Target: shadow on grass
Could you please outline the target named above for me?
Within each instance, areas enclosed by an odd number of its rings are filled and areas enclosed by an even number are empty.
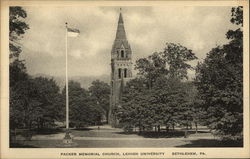
[[[129,135],[134,134],[147,138],[164,138],[179,137],[183,137],[185,133],[184,131],[179,131],[163,132],[155,132],[151,131],[153,132],[139,132],[141,133],[137,132],[115,132],[118,134]]]
[[[243,141],[233,141],[231,140],[227,141],[223,141],[214,139],[196,139],[198,140],[193,140],[189,141],[192,143],[183,144],[185,145],[175,146],[178,147],[243,147]]]
[[[38,129],[32,130],[32,134],[35,135],[48,135],[62,133],[66,131],[65,128],[57,128],[51,129],[47,128],[45,129]],[[76,129],[71,129],[70,131],[74,130],[79,131],[89,131],[94,129],[88,128],[74,128]]]
[[[76,129],[71,129],[71,130],[84,131],[89,131],[94,129],[90,128],[74,128]]]
[[[61,133],[65,132],[65,128],[60,128],[50,129],[46,128],[48,129],[38,129],[32,130],[33,134],[36,135],[48,135]],[[93,129],[89,128],[74,128],[76,129],[72,129],[70,130],[83,131],[89,131]]]
[[[18,143],[11,143],[10,146],[10,148],[40,148],[32,145],[29,145]]]
[[[196,132],[195,130],[189,130],[188,133],[191,134],[196,134]],[[198,134],[202,133],[201,134],[206,133],[210,132],[208,131],[197,131],[197,133],[200,133]],[[183,129],[182,131],[184,131]]]
[[[36,135],[45,135],[56,134],[60,133],[65,132],[65,130],[61,128],[51,129],[45,128],[47,129],[38,129],[32,130],[33,134]]]
[[[172,131],[166,132],[167,131],[157,132],[152,131],[148,132],[139,132],[141,133],[137,132],[116,132],[117,134],[130,135],[134,134],[137,135],[147,138],[169,138],[184,137],[185,133],[185,131],[183,130],[174,130],[176,131]],[[189,130],[188,133],[188,135],[195,134],[197,132],[195,131],[193,130]],[[197,131],[198,134],[199,133],[207,133],[207,131]]]

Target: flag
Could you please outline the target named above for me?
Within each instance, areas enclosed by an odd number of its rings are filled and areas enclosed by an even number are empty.
[[[81,32],[77,29],[69,28],[67,28],[67,33],[68,37],[77,37],[80,33]]]

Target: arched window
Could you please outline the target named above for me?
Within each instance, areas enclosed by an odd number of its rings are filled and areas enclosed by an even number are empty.
[[[122,71],[120,67],[118,70],[118,77],[120,80],[121,76]]]
[[[121,58],[124,58],[124,50],[121,50]]]
[[[127,78],[127,69],[125,67],[124,72],[124,78]]]

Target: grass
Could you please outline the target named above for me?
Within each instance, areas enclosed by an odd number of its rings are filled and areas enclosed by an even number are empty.
[[[90,127],[92,128],[78,129],[72,129],[71,134],[75,137],[91,137],[89,138],[82,138],[74,141],[77,143],[77,147],[82,148],[97,148],[101,147],[105,148],[119,148],[117,147],[124,148],[140,147],[143,148],[178,147],[242,147],[243,142],[228,141],[222,141],[214,139],[210,132],[204,130],[196,132],[194,131],[189,131],[189,138],[183,138],[184,134],[184,130],[172,130],[168,133],[164,131],[160,132],[137,132],[127,133],[123,132],[123,130],[115,128],[107,128],[103,127],[99,129]],[[10,145],[11,148],[56,148],[60,145],[62,145],[62,140],[52,139],[51,136],[56,136],[60,134],[61,136],[64,131],[61,129],[57,129],[53,130],[39,131],[36,133],[39,135],[44,135],[45,140],[37,140],[25,141],[19,140],[15,143]]]

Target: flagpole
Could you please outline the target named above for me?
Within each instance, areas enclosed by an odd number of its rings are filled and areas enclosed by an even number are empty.
[[[65,33],[65,64],[66,62],[65,71],[65,81],[66,85],[65,83],[66,95],[66,130],[65,137],[63,139],[63,144],[61,145],[57,145],[60,147],[72,147],[77,145],[77,143],[73,142],[73,138],[70,136],[69,125],[69,100],[68,83],[68,54],[67,56],[68,52],[68,32],[70,28],[68,28],[67,23],[66,21],[65,26],[66,24]]]
[[[66,43],[65,41],[66,47],[65,46],[66,50],[65,52],[66,60],[65,58],[66,64],[66,69],[65,69],[66,71],[65,76],[66,74],[65,80],[66,78],[65,82],[66,80],[66,128],[68,131],[69,127],[69,107],[68,92],[68,60],[67,56],[68,52],[67,54],[68,48],[67,44],[68,42],[68,38],[67,31],[68,33],[67,28],[67,22],[64,24],[66,24],[66,28],[65,39]]]

